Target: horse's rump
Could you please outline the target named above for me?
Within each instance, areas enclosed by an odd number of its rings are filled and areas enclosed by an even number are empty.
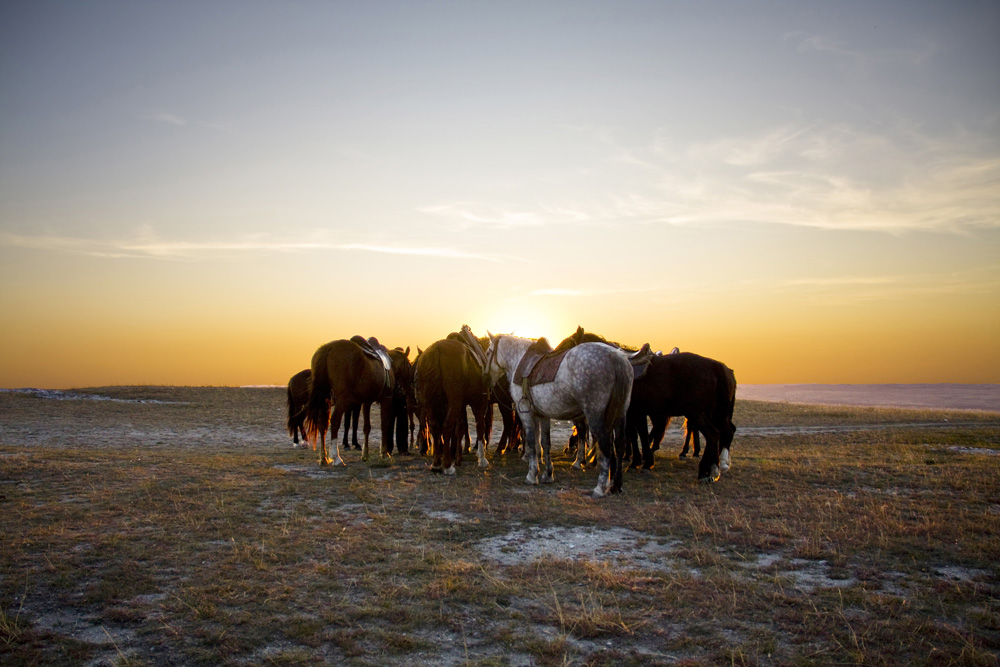
[[[290,378],[287,388],[286,402],[287,406],[287,420],[286,425],[290,436],[294,438],[297,436],[297,430],[304,425],[309,398],[309,386],[311,375],[311,369],[304,369]]]

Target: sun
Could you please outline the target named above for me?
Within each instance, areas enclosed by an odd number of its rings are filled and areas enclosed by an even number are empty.
[[[506,303],[485,314],[483,318],[483,328],[493,333],[507,333],[529,338],[547,337],[554,345],[573,332],[563,323],[557,312],[545,310],[538,305],[519,300]]]

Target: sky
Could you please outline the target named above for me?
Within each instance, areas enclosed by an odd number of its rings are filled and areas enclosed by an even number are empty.
[[[324,342],[359,334],[415,351],[461,327],[560,340],[580,326],[623,343],[697,352],[729,364],[740,383],[1000,383],[1000,1],[736,2],[537,0],[531,2],[297,1],[56,2],[16,0],[0,4],[0,387],[63,388],[129,384],[233,385],[286,383]]]

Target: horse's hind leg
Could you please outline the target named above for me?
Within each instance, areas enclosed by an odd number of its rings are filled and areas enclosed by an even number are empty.
[[[630,423],[625,430],[628,435],[620,445],[616,441],[615,445],[620,450],[624,448],[631,449],[632,461],[629,470],[652,470],[657,461],[653,456],[654,449],[650,445],[649,432],[646,427],[646,414],[635,418],[639,423],[635,425],[634,431],[637,438],[632,438],[633,427]]]
[[[593,497],[598,498],[608,495],[611,491],[610,477],[613,470],[613,460],[616,456],[610,434],[601,419],[588,420],[591,437],[599,444],[600,452],[598,464],[598,479],[597,484],[592,493]]]
[[[363,427],[364,443],[362,447],[362,460],[368,461],[369,451],[369,440],[371,428],[370,417],[371,403],[366,403],[362,405],[362,410],[364,422]],[[356,414],[354,419],[357,419]]]
[[[489,467],[489,462],[486,456],[486,451],[489,440],[492,421],[492,405],[484,399],[473,404],[472,406],[476,422],[477,460],[479,469],[485,469]]]
[[[351,444],[355,450],[359,450],[362,448],[359,442],[358,435],[358,431],[360,419],[363,407],[367,409],[369,415],[371,406],[369,403],[367,406],[357,405],[352,409],[352,425]],[[365,416],[365,422],[366,426],[370,431],[369,416]],[[365,431],[366,437],[368,431]]]
[[[698,420],[699,428],[705,436],[705,447],[699,465],[699,481],[705,483],[717,481],[721,475],[720,464],[720,452],[719,448],[720,438],[720,430],[708,420]]]
[[[322,446],[321,461],[321,465],[329,465],[342,466],[346,465],[340,455],[338,437],[341,420],[344,411],[341,405],[335,403],[330,425],[330,448],[334,456],[332,460],[330,459],[324,442]],[[321,435],[325,438],[325,430]]]
[[[576,452],[575,460],[571,467],[580,470],[584,470],[587,461],[588,439],[588,429],[585,420],[579,420],[574,422],[574,426],[576,437]]]
[[[537,439],[537,425],[534,416],[530,413],[520,413],[523,431],[523,439],[525,451],[524,457],[528,463],[528,472],[526,478],[527,484],[538,484],[538,470],[539,466],[538,462]]]
[[[613,455],[610,468],[611,488],[611,493],[623,493],[623,457],[626,433],[626,425],[624,420],[620,420],[614,429],[613,434],[614,442],[611,448]],[[650,458],[652,458],[652,452],[650,452]]]
[[[729,470],[731,466],[730,449],[731,445],[736,429],[732,422],[727,420],[725,431],[720,437],[720,470],[724,473]]]
[[[542,483],[553,483],[553,466],[551,456],[551,442],[550,438],[551,420],[547,418],[539,418],[539,427],[541,446],[542,460],[544,464],[544,471],[541,478]]]

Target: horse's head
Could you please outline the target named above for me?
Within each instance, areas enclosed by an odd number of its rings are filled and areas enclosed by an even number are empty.
[[[486,349],[486,363],[483,370],[485,378],[491,387],[498,381],[505,371],[500,365],[498,361],[498,348],[503,335],[499,334],[495,336],[487,330],[487,335],[489,342]]]
[[[404,348],[398,347],[388,351],[391,363],[391,370],[393,377],[395,390],[400,392],[408,397],[412,394],[412,366],[409,361],[408,356],[410,351],[409,347]]]

